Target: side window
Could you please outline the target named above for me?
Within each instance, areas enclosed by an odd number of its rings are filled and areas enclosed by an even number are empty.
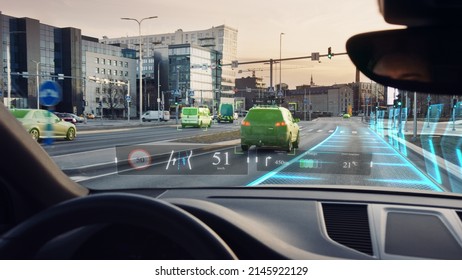
[[[283,117],[286,123],[287,122],[291,122],[291,120],[290,113],[288,111],[284,110],[281,112],[283,113]]]
[[[35,119],[39,119],[41,120],[46,119],[46,116],[45,111],[37,111],[35,112],[34,113],[34,117]]]
[[[291,122],[294,122],[294,120],[291,112],[290,111],[286,111],[287,116],[287,120]]]

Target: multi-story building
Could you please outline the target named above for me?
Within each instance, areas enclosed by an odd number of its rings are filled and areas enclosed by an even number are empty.
[[[209,62],[217,59],[219,53],[210,49],[191,44],[177,44],[169,46],[169,87],[171,91],[169,95],[170,99],[175,98],[181,98],[183,104],[192,105],[205,105],[211,107],[216,104],[217,98],[215,90],[220,81],[219,77],[222,70],[218,67],[210,67]]]
[[[306,112],[311,112],[321,116],[337,116],[344,113],[352,113],[354,101],[353,89],[351,85],[341,84],[342,85],[322,86],[312,86],[310,85],[300,86],[295,90],[288,90],[285,97],[285,103],[295,114],[297,116],[303,119]]]
[[[0,35],[2,39],[0,50],[2,57],[0,64],[2,71],[0,87],[3,99],[7,106],[27,108],[28,107],[35,108],[39,106],[38,92],[39,84],[45,80],[56,80],[62,88],[62,101],[56,105],[55,110],[81,113],[83,94],[82,58],[81,42],[81,33],[79,29],[73,28],[58,28],[45,24],[41,24],[38,20],[29,18],[17,18],[6,15],[0,13]]]
[[[256,100],[261,98],[265,96],[267,89],[262,77],[256,77],[254,74],[252,77],[248,77],[240,78],[236,79],[235,84],[235,92],[236,106],[237,110],[248,110],[254,106]]]
[[[224,64],[230,64],[237,59],[237,37],[238,33],[237,29],[224,25],[220,25],[206,30],[190,31],[184,31],[180,29],[172,33],[149,35],[143,35],[142,38],[143,67],[142,71],[144,76],[150,76],[154,77],[159,76],[154,72],[157,70],[155,58],[165,61],[169,58],[165,51],[166,46],[189,44],[192,46],[198,46],[211,49],[221,54],[216,60],[212,59],[206,63],[211,67],[217,67],[219,63]],[[221,94],[233,94],[235,81],[236,71],[230,67],[223,67],[218,79],[220,82],[214,90],[218,90]],[[108,44],[122,43],[126,44],[131,48],[139,48],[139,36],[129,36],[131,37],[109,38],[105,38],[101,41]],[[168,91],[175,90],[175,88],[168,88],[162,87],[162,91]],[[168,70],[164,73],[161,68],[161,76],[165,75]]]
[[[98,39],[89,37],[82,37],[82,74],[86,79],[84,99],[85,101],[86,112],[98,115],[117,117],[126,117],[129,111],[131,116],[136,116],[139,95],[136,94],[136,51],[129,49],[125,46],[108,45],[99,43]]]
[[[387,100],[385,87],[379,84],[370,82],[369,83],[365,82],[358,82],[359,92],[359,97],[357,101],[359,105],[358,105],[360,113],[370,114],[372,108],[376,106],[374,105],[378,102],[380,106],[384,106],[391,105],[386,103],[386,99]]]
[[[38,97],[40,85],[43,81],[54,80],[59,84],[62,90],[62,100],[52,109],[62,112],[72,112],[78,114],[93,112],[97,113],[97,102],[102,101],[101,107],[106,114],[108,109],[113,113],[117,115],[123,114],[122,97],[115,97],[129,92],[127,88],[124,92],[114,87],[130,80],[130,85],[134,85],[136,80],[136,68],[135,51],[118,46],[111,46],[99,43],[97,39],[82,36],[80,29],[70,27],[60,28],[41,23],[37,19],[25,18],[18,18],[6,15],[0,13],[0,37],[3,41],[0,45],[0,69],[6,69],[0,77],[0,99],[8,106],[22,108],[32,108],[43,107]],[[133,88],[129,95],[136,96],[135,88]],[[98,87],[95,81],[104,81]],[[131,105],[136,105],[136,99]]]

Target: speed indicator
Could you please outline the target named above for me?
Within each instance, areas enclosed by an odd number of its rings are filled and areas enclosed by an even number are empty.
[[[134,169],[139,170],[143,170],[147,168],[151,165],[151,157],[149,153],[146,150],[142,149],[134,149],[129,153],[128,158],[128,162],[130,166]]]

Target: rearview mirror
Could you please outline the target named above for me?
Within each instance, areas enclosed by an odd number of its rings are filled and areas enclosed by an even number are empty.
[[[459,94],[459,88],[462,77],[462,57],[458,52],[462,44],[457,38],[462,28],[442,26],[436,27],[420,27],[360,34],[352,37],[347,41],[346,47],[348,55],[357,68],[369,78],[383,85],[410,91],[429,93],[454,94]]]

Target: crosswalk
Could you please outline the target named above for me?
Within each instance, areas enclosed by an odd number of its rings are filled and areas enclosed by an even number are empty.
[[[356,130],[343,130],[341,129],[337,131],[338,134],[349,135],[371,135],[371,133],[369,131],[365,130],[360,131]],[[311,128],[309,129],[303,129],[301,130],[302,134],[315,133],[323,133],[330,134],[334,133],[335,130],[333,129],[319,129]]]

